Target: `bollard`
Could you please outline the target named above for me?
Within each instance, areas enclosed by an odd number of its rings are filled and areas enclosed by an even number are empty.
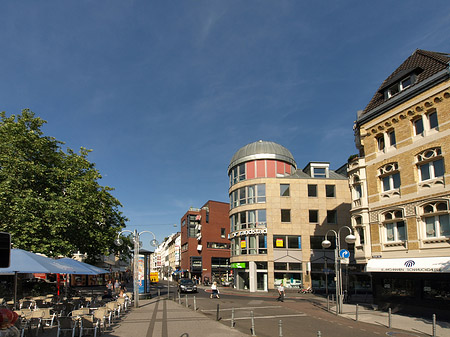
[[[187,293],[185,297],[186,300],[185,305],[187,309],[188,306],[188,296]]]
[[[282,320],[279,320],[279,337],[283,337],[282,328]]]
[[[252,336],[256,336],[255,331],[254,317],[254,313],[255,312],[251,311],[251,330]]]
[[[219,304],[217,304],[216,321],[217,320],[218,322],[220,318],[219,317],[220,311]]]
[[[196,300],[196,296],[194,296],[194,311],[197,311]]]
[[[322,336],[321,331],[318,331],[317,333],[317,337],[321,337]]]
[[[436,337],[437,336],[436,331],[436,316],[434,313],[432,316],[432,322],[433,320],[432,325],[433,323],[432,328],[432,337]]]
[[[355,317],[356,315],[355,320],[358,321],[358,312],[359,306],[360,305],[356,304],[356,313]]]
[[[392,312],[391,308],[389,308],[388,315],[388,327],[391,328],[392,326],[391,316]]]
[[[160,296],[160,289],[158,289],[158,299]]]
[[[327,310],[329,313],[330,309],[330,299],[328,294],[327,299]]]
[[[235,310],[233,306],[232,310],[231,323],[231,328],[234,328],[235,326],[234,317],[235,319]]]
[[[179,293],[178,298],[178,304],[181,305],[181,297]]]

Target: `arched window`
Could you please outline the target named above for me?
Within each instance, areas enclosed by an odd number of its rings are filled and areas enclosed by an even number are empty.
[[[429,203],[423,206],[422,205],[423,221],[425,228],[425,234],[426,238],[431,238],[450,237],[450,220],[448,202],[446,201],[436,201],[438,202]]]
[[[383,166],[379,169],[379,176],[381,184],[381,188],[382,192],[390,192],[387,194],[394,194],[399,195],[399,191],[401,183],[399,170],[398,163],[390,163]]]
[[[416,164],[418,168],[419,178],[420,182],[438,178],[443,177],[445,172],[444,167],[444,161],[442,155],[441,148],[437,147],[437,148],[428,149],[420,153],[416,157]]]
[[[383,214],[383,219],[385,242],[388,243],[406,241],[407,237],[406,228],[406,224],[403,218],[403,210],[394,210],[392,211],[388,211]]]

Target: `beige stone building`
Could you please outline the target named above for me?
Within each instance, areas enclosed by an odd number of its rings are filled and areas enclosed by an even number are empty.
[[[450,297],[450,234],[449,211],[450,189],[449,185],[450,151],[450,85],[449,68],[450,54],[417,50],[400,65],[382,84],[364,110],[359,112],[355,127],[355,140],[360,152],[358,157],[349,161],[348,170],[352,199],[351,218],[358,235],[355,247],[355,256],[358,262],[367,265],[367,271],[372,272],[375,301],[381,305],[396,303],[400,307],[407,307],[412,304],[435,306],[438,302],[448,304]]]
[[[351,200],[345,168],[338,173],[329,168],[329,162],[311,162],[303,170],[298,169],[292,154],[284,147],[273,142],[259,141],[247,145],[237,151],[231,160],[228,170],[230,181],[229,195],[230,199],[230,219],[231,265],[235,279],[235,286],[239,289],[247,289],[251,291],[266,291],[274,288],[282,282],[287,288],[312,285],[317,289],[324,289],[329,285],[334,288],[334,249],[323,250],[321,244],[328,230],[337,230],[344,225],[350,225],[349,213]]]

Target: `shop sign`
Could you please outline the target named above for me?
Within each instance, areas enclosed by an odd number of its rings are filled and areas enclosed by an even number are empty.
[[[253,228],[255,229],[242,230],[234,232],[228,235],[228,237],[229,239],[240,236],[254,235],[267,234],[267,228],[259,229]]]
[[[242,268],[246,268],[246,263],[244,262],[240,263],[231,263],[231,268],[235,268],[239,269]]]
[[[284,240],[282,238],[278,238],[277,240],[276,238],[276,247],[284,247]]]

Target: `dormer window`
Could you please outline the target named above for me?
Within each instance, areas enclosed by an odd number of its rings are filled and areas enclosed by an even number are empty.
[[[392,97],[411,86],[415,81],[415,75],[411,75],[407,77],[394,83],[387,88],[384,93],[385,97],[385,99],[388,99]]]

